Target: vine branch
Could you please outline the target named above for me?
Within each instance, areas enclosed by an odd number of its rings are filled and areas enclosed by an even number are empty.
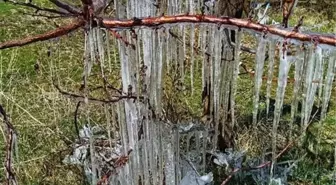
[[[14,47],[27,45],[33,43],[40,41],[43,41],[58,37],[65,35],[73,31],[74,31],[84,25],[84,21],[80,19],[68,25],[63,26],[51,31],[41,34],[24,38],[24,39],[13,40],[2,43],[0,43],[0,49],[4,49]]]
[[[16,143],[17,142],[16,137],[17,135],[15,130],[13,126],[10,122],[7,115],[5,110],[1,104],[0,105],[0,115],[4,116],[3,117],[3,121],[6,129],[6,148],[5,161],[4,165],[5,167],[6,181],[6,185],[16,185],[18,184],[16,178],[13,168],[12,163],[13,165],[13,161],[12,157],[14,152],[13,150]]]
[[[250,20],[234,18],[226,17],[219,17],[204,15],[175,15],[173,16],[164,16],[144,18],[137,18],[126,20],[119,20],[106,18],[101,20],[102,26],[107,28],[114,29],[124,29],[142,26],[145,27],[156,27],[168,24],[187,23],[209,23],[221,25],[235,26],[246,29],[255,31],[257,32],[270,34],[282,37],[287,39],[291,39],[298,40],[305,42],[311,42],[316,40],[321,44],[336,46],[336,38],[332,36],[326,36],[316,33],[310,33],[312,34],[305,33],[301,33],[290,30],[283,29],[268,25],[261,24],[252,22]]]
[[[144,18],[136,18],[128,20],[119,20],[107,18],[103,18],[97,19],[96,25],[99,25],[108,29],[128,29],[141,26],[148,27],[156,27],[161,26],[166,24],[187,23],[209,23],[221,25],[235,26],[246,29],[255,31],[261,33],[274,35],[282,37],[286,39],[290,39],[299,40],[305,42],[313,42],[332,46],[336,46],[336,37],[322,35],[318,33],[301,33],[294,30],[288,30],[275,27],[252,22],[249,20],[235,18],[225,17],[219,17],[203,15],[177,15],[175,16],[164,16]],[[0,43],[0,49],[11,48],[11,47],[22,46],[36,42],[46,40],[64,35],[77,29],[81,27],[84,27],[87,21],[84,21],[87,19],[78,19],[71,24],[64,26],[52,31],[47,32],[43,34],[33,36],[22,39],[4,42],[5,43]]]

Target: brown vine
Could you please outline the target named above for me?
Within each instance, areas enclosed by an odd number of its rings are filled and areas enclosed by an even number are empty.
[[[17,135],[15,130],[13,126],[10,122],[7,115],[5,110],[1,104],[0,106],[0,115],[2,115],[5,128],[6,128],[6,149],[5,160],[4,164],[5,168],[6,185],[16,185],[18,184],[16,178],[15,173],[12,166],[13,162],[12,156],[14,156],[14,147],[17,141],[15,140],[17,139],[16,137]]]
[[[163,16],[143,18],[135,18],[127,20],[119,20],[115,19],[98,17],[94,15],[93,8],[91,0],[82,0],[84,10],[80,11],[65,3],[58,0],[53,0],[54,5],[65,10],[67,12],[56,12],[52,9],[40,8],[40,9],[50,13],[66,14],[70,14],[77,17],[73,23],[39,35],[31,36],[21,39],[0,43],[0,49],[22,46],[40,41],[48,40],[49,39],[62,36],[79,28],[84,28],[88,26],[88,24],[92,26],[101,26],[108,29],[130,29],[141,26],[150,27],[155,27],[167,24],[186,23],[200,24],[201,23],[208,23],[222,25],[228,25],[255,31],[261,33],[266,33],[279,36],[288,39],[293,39],[305,42],[311,42],[314,40],[318,40],[320,44],[324,44],[334,46],[336,46],[336,38],[331,36],[326,36],[316,33],[306,34],[308,33],[300,33],[294,30],[291,31],[263,24],[255,23],[250,20],[226,17],[218,17],[199,14],[193,15],[183,15]],[[23,4],[31,8],[31,4]],[[32,6],[38,10],[36,5]]]

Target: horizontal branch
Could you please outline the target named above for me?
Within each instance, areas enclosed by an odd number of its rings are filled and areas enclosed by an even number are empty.
[[[36,5],[31,3],[19,2],[12,0],[8,0],[4,2],[6,3],[10,3],[14,5],[18,5],[20,6],[32,8],[36,10],[36,12],[41,11],[57,14],[63,15],[67,14],[63,12],[55,9],[40,7]]]
[[[41,34],[33,36],[28,37],[23,39],[13,40],[2,43],[0,43],[0,49],[10,48],[12,47],[23,46],[32,43],[40,41],[44,41],[49,39],[59,37],[69,33],[77,29],[85,24],[86,23],[82,20],[78,20],[68,25],[63,26],[51,31]]]
[[[57,6],[61,8],[62,8],[70,13],[75,14],[80,14],[82,13],[81,10],[67,3],[63,2],[59,0],[48,0],[53,3]]]
[[[91,103],[102,104],[109,104],[118,102],[122,100],[135,100],[139,98],[140,99],[145,99],[141,96],[139,97],[132,95],[119,95],[117,96],[113,96],[113,99],[107,99],[109,100],[104,99],[100,99],[88,97],[87,96],[87,100],[91,102]],[[74,99],[79,102],[85,102],[85,98],[84,96],[73,93],[67,92],[63,90],[54,82],[53,83],[54,87],[64,96],[68,98]]]
[[[292,39],[309,42],[316,42],[320,44],[324,44],[334,46],[336,46],[336,38],[331,36],[324,36],[320,34],[316,33],[307,34],[305,33],[300,33],[295,31],[291,31],[266,25],[255,23],[249,20],[233,18],[225,17],[218,17],[203,15],[177,15],[175,16],[166,16],[143,18],[136,18],[128,20],[119,20],[104,18],[101,23],[103,27],[110,28],[130,28],[138,26],[154,27],[167,24],[188,23],[210,23],[222,25],[228,25],[255,31],[257,32],[271,34],[279,36],[288,39]]]

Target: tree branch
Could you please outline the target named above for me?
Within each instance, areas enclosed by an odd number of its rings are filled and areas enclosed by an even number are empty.
[[[48,0],[57,6],[69,12],[69,13],[76,14],[82,14],[82,11],[75,7],[67,3],[65,3],[59,0]]]
[[[299,0],[283,0],[282,4],[283,12],[283,21],[282,23],[285,28],[289,27],[288,26],[288,22],[289,18],[292,13],[294,8],[296,5],[298,1]]]
[[[13,4],[13,5],[17,5],[27,7],[32,8],[36,10],[36,12],[42,11],[56,14],[64,15],[68,14],[66,13],[55,9],[47,8],[40,7],[31,3],[27,3],[19,2],[11,0],[6,0],[5,3],[7,2]]]
[[[27,45],[33,43],[40,41],[44,41],[49,39],[59,37],[74,31],[80,27],[84,25],[85,22],[84,21],[79,19],[71,24],[63,26],[51,31],[38,35],[28,37],[23,39],[13,40],[2,43],[0,43],[0,49],[4,49],[14,47]]]
[[[286,39],[292,39],[301,41],[306,42],[311,42],[313,41],[318,43],[323,44],[334,46],[336,45],[336,38],[331,36],[324,36],[320,34],[316,33],[306,34],[308,33],[300,33],[293,31],[274,27],[257,23],[254,23],[249,20],[233,18],[225,17],[219,17],[203,15],[177,15],[175,16],[166,16],[143,18],[136,18],[129,20],[119,20],[104,18],[101,22],[101,26],[112,29],[114,28],[123,29],[127,29],[139,26],[155,27],[167,24],[186,23],[209,23],[221,25],[226,25],[235,26],[246,29],[251,30],[265,34],[270,34],[280,36]]]

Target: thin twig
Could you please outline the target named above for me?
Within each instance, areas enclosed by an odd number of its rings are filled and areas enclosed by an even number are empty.
[[[25,15],[28,15],[34,17],[40,17],[50,19],[64,18],[68,18],[73,16],[72,14],[66,15],[50,15],[39,13],[29,13],[22,11],[19,10],[19,12]]]
[[[82,11],[79,9],[67,3],[63,2],[59,0],[48,0],[53,3],[60,8],[61,8],[72,14],[78,15],[82,14]]]
[[[93,103],[102,104],[108,104],[118,102],[125,99],[131,99],[135,100],[139,97],[132,95],[122,95],[118,96],[113,96],[114,99],[104,100],[106,99],[100,99],[96,98],[88,97],[88,100]],[[63,95],[69,98],[75,99],[76,101],[85,102],[85,97],[81,95],[76,94],[67,92],[63,90],[55,83],[53,83],[54,87]],[[141,96],[138,98],[143,99],[143,97]]]
[[[57,14],[64,15],[68,14],[66,13],[55,9],[40,7],[31,3],[18,2],[13,0],[6,0],[5,3],[10,3],[14,5],[16,5],[32,8],[36,10],[35,12],[37,13],[37,12],[41,11]]]
[[[58,37],[65,35],[71,32],[76,30],[80,27],[84,25],[85,22],[82,20],[80,19],[68,25],[63,26],[56,29],[39,35],[31,36],[28,37],[23,39],[13,40],[2,43],[0,43],[0,49],[2,49],[14,47],[27,45],[33,43],[40,41],[43,41]]]
[[[13,149],[17,141],[17,135],[15,130],[13,126],[10,122],[7,115],[5,110],[1,104],[0,105],[0,115],[4,116],[3,117],[3,121],[7,129],[6,148],[5,162],[4,165],[6,176],[6,184],[9,185],[17,185],[16,175],[15,175],[12,164],[13,164],[13,160],[12,158],[14,151]]]
[[[131,43],[128,41],[117,32],[115,30],[109,29],[110,33],[115,37],[120,40],[124,43],[125,43],[126,46],[131,46],[133,50],[134,48],[135,50],[135,45]]]

